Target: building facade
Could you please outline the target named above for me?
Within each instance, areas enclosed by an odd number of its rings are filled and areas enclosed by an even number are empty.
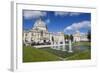
[[[28,31],[24,31],[23,34],[23,43],[27,45],[31,44],[36,45],[36,44],[40,45],[43,44],[41,45],[46,44],[65,44],[64,35],[64,33],[62,32],[55,32],[57,33],[49,32],[46,24],[46,23],[40,19],[36,21],[33,27],[33,28]]]
[[[81,33],[78,31],[77,30],[75,34],[73,34],[73,41],[76,42],[84,41],[88,41],[87,34],[83,33]]]

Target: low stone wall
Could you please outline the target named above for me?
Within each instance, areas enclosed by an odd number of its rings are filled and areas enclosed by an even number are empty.
[[[52,45],[37,45],[32,47],[38,48],[49,47],[56,46],[60,46],[67,45],[69,44],[61,44],[57,45],[59,44],[56,44]]]

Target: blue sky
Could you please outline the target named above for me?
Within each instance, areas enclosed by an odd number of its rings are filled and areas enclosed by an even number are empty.
[[[67,12],[53,11],[41,11],[27,10],[23,10],[23,29],[25,30],[29,30],[33,27],[36,20],[40,18],[45,22],[48,28],[48,31],[51,32],[64,32],[66,34],[71,34],[78,30],[83,33],[86,33],[89,29],[90,31],[91,25],[91,15],[90,13],[86,13],[72,12]]]

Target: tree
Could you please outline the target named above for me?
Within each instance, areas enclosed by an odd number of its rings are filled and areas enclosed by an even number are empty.
[[[90,43],[91,41],[91,31],[89,29],[87,36],[87,37]]]
[[[65,41],[67,39],[68,40],[69,39],[69,35],[64,35]]]
[[[70,36],[70,40],[73,41],[73,35],[71,34]]]
[[[54,43],[54,37],[52,35],[52,40]]]

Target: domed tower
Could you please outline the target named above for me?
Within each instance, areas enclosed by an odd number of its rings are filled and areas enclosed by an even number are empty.
[[[34,25],[34,29],[43,30],[43,31],[47,31],[47,26],[45,22],[41,20],[41,18],[37,20]]]

